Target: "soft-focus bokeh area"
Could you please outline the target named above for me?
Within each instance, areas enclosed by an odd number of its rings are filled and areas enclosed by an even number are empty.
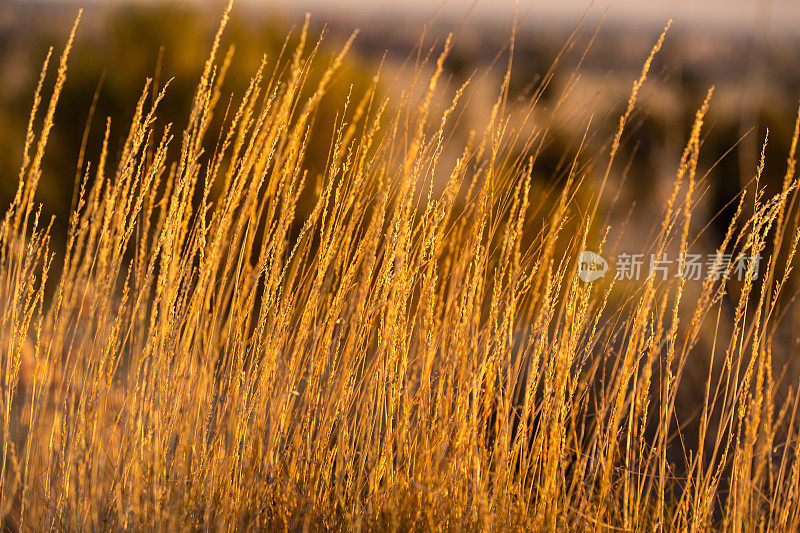
[[[552,116],[552,132],[538,160],[538,174],[557,178],[589,116],[594,113],[592,139],[606,143],[652,42],[668,19],[675,19],[663,49],[658,56],[623,146],[632,162],[624,201],[638,203],[641,216],[662,202],[697,108],[711,84],[717,86],[702,152],[711,176],[703,207],[709,216],[726,207],[733,194],[752,179],[764,133],[770,129],[766,183],[776,185],[783,176],[786,144],[791,135],[800,79],[800,6],[789,1],[637,2],[627,0],[592,3],[576,0],[555,4],[525,0],[519,3],[512,89],[516,96],[531,94],[547,80],[542,103],[551,108],[569,91],[570,107]],[[131,88],[143,86],[145,78],[153,77],[157,86],[174,79],[159,112],[163,121],[181,124],[222,8],[221,2],[88,1],[45,163],[45,179],[40,188],[41,201],[63,219],[70,205],[78,163],[97,160],[107,117],[111,122],[111,140],[120,146],[139,94]],[[505,69],[507,46],[514,20],[515,2],[416,2],[384,1],[261,2],[245,0],[237,4],[225,42],[237,45],[227,87],[241,92],[264,54],[278,55],[287,32],[301,25],[307,10],[317,34],[327,31],[323,44],[334,50],[357,28],[356,47],[327,100],[337,103],[351,85],[370,80],[382,58],[398,86],[408,81],[422,34],[425,48],[441,44],[448,32],[455,31],[455,47],[445,66],[451,90],[472,74],[483,79],[461,124],[465,132],[488,112],[493,92]],[[0,174],[0,200],[6,204],[16,185],[13,177],[20,161],[25,126],[40,64],[49,45],[60,46],[80,4],[68,0],[0,2]],[[331,126],[337,107],[323,108],[329,115],[318,119],[317,127]],[[325,161],[325,146],[321,146],[311,160]],[[74,133],[89,124],[86,139]]]

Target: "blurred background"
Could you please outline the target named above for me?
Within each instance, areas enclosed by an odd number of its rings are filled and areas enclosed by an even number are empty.
[[[277,58],[288,34],[295,35],[309,12],[313,37],[325,34],[317,61],[325,65],[356,28],[354,48],[321,107],[309,159],[312,173],[325,163],[332,124],[351,86],[365,87],[382,63],[382,91],[389,92],[410,82],[420,55],[438,54],[448,33],[454,33],[455,45],[445,64],[445,98],[471,75],[475,81],[453,141],[453,160],[470,129],[481,131],[506,69],[509,38],[517,25],[510,101],[524,114],[528,97],[544,87],[529,127],[549,130],[533,171],[542,187],[556,187],[565,176],[590,117],[592,125],[585,153],[603,157],[643,63],[667,20],[674,20],[666,41],[655,61],[624,138],[619,160],[628,164],[625,177],[615,172],[610,190],[619,190],[618,203],[634,205],[623,251],[638,252],[669,191],[695,113],[712,84],[716,88],[703,139],[701,170],[707,176],[696,218],[712,222],[705,234],[709,251],[719,244],[733,209],[729,202],[742,188],[751,187],[765,133],[771,132],[763,178],[768,193],[776,193],[782,181],[800,93],[800,2],[786,0],[638,1],[446,0],[318,0],[238,0],[222,48],[236,47],[226,87],[234,99],[243,91],[263,56]],[[15,190],[26,124],[41,63],[51,44],[59,54],[79,7],[84,11],[46,158],[39,196],[47,214],[57,216],[56,228],[66,220],[75,190],[75,177],[98,158],[107,119],[111,123],[110,157],[120,150],[146,78],[152,77],[157,88],[172,80],[159,114],[162,125],[172,121],[179,132],[188,117],[188,106],[223,10],[225,1],[3,0],[0,7],[0,201],[6,205]],[[58,248],[65,232],[57,231],[54,236]]]
[[[674,171],[695,112],[711,84],[717,86],[703,147],[704,168],[709,168],[709,190],[703,208],[710,214],[719,212],[753,176],[765,131],[771,130],[765,183],[777,186],[782,179],[800,91],[800,3],[788,0],[641,1],[631,0],[589,1],[489,0],[429,0],[239,0],[225,42],[237,44],[228,86],[233,94],[243,89],[264,54],[276,56],[289,30],[299,27],[309,11],[315,35],[327,30],[321,56],[334,53],[356,27],[360,30],[354,49],[328,101],[346,94],[350,84],[370,80],[382,58],[388,71],[397,77],[414,53],[424,29],[426,47],[437,45],[449,31],[456,33],[456,45],[446,64],[449,87],[457,86],[469,75],[481,73],[485,90],[476,93],[470,112],[479,115],[492,99],[506,64],[504,53],[517,12],[517,37],[511,90],[517,96],[533,93],[558,58],[553,79],[542,96],[541,109],[554,105],[574,80],[575,67],[581,63],[571,111],[555,118],[536,173],[554,178],[591,113],[599,113],[597,143],[607,142],[650,47],[668,19],[675,20],[663,49],[657,58],[624,143],[625,156],[634,155],[622,200],[657,207]],[[112,147],[121,144],[146,76],[155,78],[156,85],[174,77],[159,116],[180,128],[224,5],[223,1],[2,0],[0,8],[0,199],[5,204],[14,190],[29,109],[42,60],[50,44],[59,52],[79,6],[85,8],[54,130],[45,161],[45,177],[40,190],[41,202],[63,221],[70,205],[83,137],[75,134],[89,124],[84,162],[96,160],[108,117],[112,123]],[[332,120],[337,110],[334,104],[327,119]],[[318,118],[319,128],[326,124],[326,116]],[[95,92],[97,109],[90,118]],[[472,126],[467,115],[464,130]]]

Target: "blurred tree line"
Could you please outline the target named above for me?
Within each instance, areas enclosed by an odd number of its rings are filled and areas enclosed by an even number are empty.
[[[169,81],[166,95],[158,109],[159,125],[173,124],[173,132],[181,132],[189,116],[189,107],[219,22],[220,12],[185,4],[162,3],[151,5],[94,6],[85,10],[69,63],[67,79],[55,116],[55,124],[47,147],[38,195],[45,215],[56,215],[55,247],[63,246],[64,230],[74,190],[84,132],[89,126],[82,172],[88,162],[97,163],[108,119],[111,125],[109,164],[113,165],[122,145],[147,77],[159,88]],[[13,19],[0,32],[0,123],[0,202],[6,206],[15,193],[27,122],[41,65],[49,47],[54,46],[54,57],[42,94],[47,98],[55,78],[55,67],[77,9],[71,6],[20,6],[4,17]],[[247,12],[235,10],[225,33],[220,54],[225,55],[231,43],[235,44],[233,60],[225,80],[224,98],[231,94],[235,105],[266,54],[269,74],[286,42],[285,63],[297,41],[303,20],[289,22],[278,17],[249,17]],[[322,169],[330,145],[325,141],[351,86],[362,87],[369,85],[374,73],[351,53],[323,100],[314,125],[323,135],[312,135],[307,164],[313,173]],[[312,69],[305,89],[309,96],[324,68],[339,50],[345,35],[326,35],[315,58],[320,68]],[[310,44],[322,35],[322,25],[312,19]],[[228,102],[220,102],[219,116]],[[41,109],[36,124],[41,125]],[[179,141],[171,149],[179,149]],[[91,111],[97,93],[95,109]]]

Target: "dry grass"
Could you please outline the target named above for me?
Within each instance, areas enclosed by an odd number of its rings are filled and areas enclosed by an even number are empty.
[[[581,249],[603,250],[613,229],[603,225],[603,189],[623,169],[614,157],[661,37],[647,60],[607,152],[574,159],[567,181],[546,199],[539,197],[530,168],[546,131],[530,130],[517,105],[511,118],[506,75],[484,129],[468,137],[454,163],[445,161],[468,85],[454,92],[451,103],[440,106],[443,61],[451,45],[417,72],[416,89],[387,100],[373,87],[355,87],[341,108],[324,174],[310,176],[304,159],[316,111],[348,48],[325,70],[317,87],[306,87],[316,47],[303,28],[299,47],[263,65],[237,103],[221,89],[230,56],[217,59],[225,16],[204,69],[184,131],[157,123],[160,95],[146,85],[121,152],[112,158],[110,125],[100,158],[86,170],[70,221],[65,259],[56,261],[34,196],[75,29],[61,57],[53,93],[45,106],[41,81],[35,95],[17,194],[0,227],[2,470],[0,477],[0,515],[8,528],[19,530],[342,528],[442,529],[797,530],[800,523],[797,388],[773,374],[773,341],[798,243],[794,137],[782,193],[744,195],[717,257],[774,250],[762,275],[729,291],[727,281],[710,276],[692,288],[682,279],[581,283],[574,272]],[[690,221],[699,190],[698,158],[708,100],[701,105],[676,173],[673,191],[655,228],[651,250],[689,249],[695,230]],[[705,390],[699,392],[696,441],[684,440],[674,411],[682,373],[711,327]],[[532,157],[515,157],[511,149],[524,136]],[[312,209],[299,208],[302,194],[315,196]],[[524,105],[530,116],[539,102],[536,92]],[[667,452],[684,451],[678,465]]]

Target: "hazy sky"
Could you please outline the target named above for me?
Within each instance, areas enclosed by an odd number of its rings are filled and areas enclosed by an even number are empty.
[[[677,27],[705,28],[712,30],[758,31],[800,34],[800,0],[596,0],[590,11],[592,18],[598,18],[608,6],[607,22],[662,26],[667,19],[672,18]],[[437,0],[244,0],[252,4],[279,5],[285,9],[308,10],[318,14],[334,12],[349,18],[363,18],[389,13],[398,15],[431,16],[442,3]],[[542,24],[575,22],[590,5],[590,0],[519,0],[520,13],[528,12],[529,22]],[[479,0],[472,16],[479,20],[507,22],[514,10],[515,0]],[[443,10],[447,15],[457,16],[467,11],[473,0],[445,0]]]
[[[788,34],[800,36],[800,0],[594,0],[518,0],[520,13],[527,14],[526,25],[574,24],[588,8],[590,20],[598,20],[608,7],[607,24],[662,27],[667,19],[673,18],[676,30],[683,28],[717,31],[755,32],[763,36]],[[474,0],[234,0],[239,4],[268,9],[276,7],[283,11],[311,12],[319,16],[334,15],[356,21],[378,17],[396,16],[417,19],[427,19],[441,9],[445,17],[460,19],[469,9]],[[514,11],[516,0],[477,0],[470,21],[508,24]],[[188,3],[223,5],[227,0],[179,0]],[[123,3],[130,0],[76,0],[82,3]],[[145,3],[171,0],[133,0]],[[42,0],[58,2],[62,0]]]

